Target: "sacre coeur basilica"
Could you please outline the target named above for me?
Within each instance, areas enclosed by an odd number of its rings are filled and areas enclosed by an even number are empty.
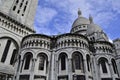
[[[38,2],[38,0],[1,0],[0,11],[0,80],[120,80],[120,38],[113,40],[112,44],[108,39],[107,35],[101,28],[101,27],[96,24],[93,19],[91,15],[88,19],[82,16],[82,12],[78,9],[78,16],[74,23],[71,23],[71,31],[68,33],[56,35],[52,35],[50,36],[42,34],[36,34],[33,26],[35,13],[36,13],[36,9]]]

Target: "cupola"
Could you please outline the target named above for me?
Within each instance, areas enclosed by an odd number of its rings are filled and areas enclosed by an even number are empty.
[[[74,21],[72,26],[71,33],[85,34],[86,33],[87,25],[91,23],[90,22],[89,19],[86,18],[82,16],[82,13],[79,8],[78,13],[78,18]]]

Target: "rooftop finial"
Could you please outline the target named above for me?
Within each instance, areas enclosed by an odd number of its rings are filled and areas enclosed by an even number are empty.
[[[89,16],[90,23],[93,23],[93,18],[90,13]]]
[[[83,14],[82,13],[79,7],[78,10],[78,15],[79,17]]]

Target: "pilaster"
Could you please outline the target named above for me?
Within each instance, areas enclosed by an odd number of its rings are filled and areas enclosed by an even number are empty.
[[[34,71],[36,59],[34,57],[32,60],[32,64],[30,72],[30,80],[34,80]]]
[[[70,57],[68,60],[68,80],[72,80],[72,59]]]
[[[89,80],[88,77],[88,73],[87,66],[87,62],[85,58],[84,60],[84,67],[85,79],[88,80]]]

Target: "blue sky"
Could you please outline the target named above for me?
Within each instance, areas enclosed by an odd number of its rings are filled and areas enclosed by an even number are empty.
[[[102,27],[102,28],[104,31],[109,37],[109,38],[113,40],[113,39],[120,38],[120,5],[120,0],[39,0],[34,24],[36,32],[39,33],[50,35],[62,34],[63,33],[68,33],[70,30],[74,21],[78,16],[77,13],[79,7],[82,12],[82,15],[87,18],[89,17],[89,13],[90,14],[93,16],[94,22],[95,23]]]

